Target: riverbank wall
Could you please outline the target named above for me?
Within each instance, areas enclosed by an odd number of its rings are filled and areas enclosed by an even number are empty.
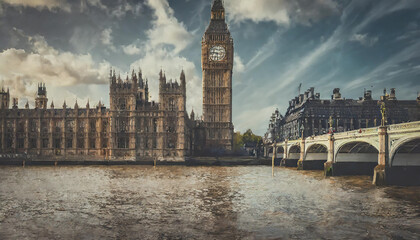
[[[272,164],[272,158],[260,158],[239,156],[237,157],[189,157],[181,159],[159,159],[155,160],[151,158],[131,160],[131,159],[116,160],[94,159],[64,159],[56,160],[58,159],[38,158],[0,158],[0,165],[15,166],[66,166],[79,165],[83,166],[96,165],[108,165],[112,166],[119,165],[174,165],[197,166],[247,166],[268,165]],[[275,165],[279,165],[281,159],[275,159]]]

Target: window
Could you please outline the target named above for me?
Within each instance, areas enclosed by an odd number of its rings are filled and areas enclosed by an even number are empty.
[[[42,138],[42,148],[48,148],[49,143],[49,139],[48,138],[44,138],[43,140]]]
[[[153,138],[153,148],[156,149],[157,147],[157,142],[156,138]]]
[[[55,132],[59,133],[60,132],[61,132],[62,121],[61,120],[57,120],[55,123]]]
[[[124,149],[128,148],[128,138],[124,137],[120,137],[119,139],[118,137],[118,148],[123,149]]]
[[[61,148],[61,139],[57,138],[54,140],[54,147],[57,149]]]
[[[138,136],[136,138],[136,147],[139,148],[140,148],[141,144],[141,138],[142,137]]]
[[[94,138],[93,138],[89,140],[90,144],[90,148],[93,149],[97,148],[96,147],[96,142]]]
[[[29,141],[29,148],[32,149],[36,149],[37,147],[37,142],[35,138],[30,138]]]
[[[74,130],[74,124],[75,126],[74,120],[67,120],[66,123],[66,130],[69,132],[73,132]]]
[[[128,131],[127,120],[125,119],[118,119],[117,122],[117,126],[118,132],[126,132]]]
[[[102,125],[102,132],[107,132],[108,122],[109,121],[103,120]]]
[[[102,142],[102,148],[107,148],[108,144],[108,139],[106,138],[104,138]]]
[[[20,148],[24,148],[24,138],[19,138],[17,141],[17,148],[22,149]]]
[[[37,130],[37,124],[35,120],[31,120],[30,123],[30,131],[32,132],[36,132]]]
[[[41,128],[43,133],[47,133],[48,131],[48,122],[46,121],[42,121],[41,124]]]
[[[118,105],[121,111],[122,110],[126,110],[126,100],[124,98],[120,98],[118,104]]]
[[[136,121],[136,126],[137,130],[140,130],[141,128],[141,118],[137,118]]]
[[[79,120],[78,125],[78,132],[80,133],[84,133],[85,131],[86,126],[85,125],[85,121],[83,120]]]
[[[20,121],[18,125],[18,132],[25,132],[25,123],[22,121]]]
[[[66,148],[73,148],[73,139],[70,138],[66,140]]]
[[[157,119],[154,119],[153,122],[153,132],[157,132]]]
[[[90,123],[90,131],[92,132],[96,132],[96,120],[91,120]]]
[[[84,138],[78,138],[77,141],[77,147],[81,149],[85,148],[85,143]]]
[[[170,98],[169,101],[169,110],[171,111],[175,111],[176,109],[176,104],[174,98]]]

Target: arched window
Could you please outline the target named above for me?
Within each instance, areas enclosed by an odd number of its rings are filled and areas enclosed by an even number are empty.
[[[118,104],[118,105],[121,111],[122,110],[126,110],[126,100],[124,98],[120,98]]]
[[[175,111],[176,110],[176,106],[174,98],[170,98],[169,101],[169,110],[171,111]]]

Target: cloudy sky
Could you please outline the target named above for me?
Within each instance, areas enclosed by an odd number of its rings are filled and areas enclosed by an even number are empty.
[[[379,98],[384,88],[396,87],[398,99],[415,99],[420,88],[420,0],[225,0],[227,19],[235,44],[235,61],[233,81],[233,117],[236,130],[243,131],[250,128],[261,135],[266,130],[268,118],[277,107],[283,114],[287,108],[289,100],[297,94],[300,82],[303,90],[312,87],[324,98],[329,98],[333,88],[339,87],[345,98],[357,98],[363,95],[363,88],[372,89],[375,98]],[[48,97],[60,107],[65,99],[71,105],[77,100],[83,106],[89,98],[91,103],[101,100],[108,106],[108,77],[110,66],[115,67],[124,78],[129,71],[140,68],[149,80],[153,99],[157,100],[158,72],[162,67],[169,78],[178,79],[182,69],[186,70],[188,89],[188,109],[201,114],[202,91],[201,78],[201,38],[209,22],[211,0],[0,0],[0,80],[2,85],[10,88],[12,97],[19,97],[21,107],[28,101],[33,105],[37,82],[47,83]]]

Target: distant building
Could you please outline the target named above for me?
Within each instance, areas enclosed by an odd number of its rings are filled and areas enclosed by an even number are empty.
[[[264,138],[265,143],[271,143],[276,140],[281,141],[287,139],[292,140],[304,137],[326,134],[329,130],[329,119],[331,118],[333,123],[332,128],[334,132],[342,132],[357,129],[379,126],[381,123],[381,118],[380,106],[384,102],[387,109],[388,124],[394,124],[420,120],[420,96],[415,100],[397,100],[395,88],[392,88],[389,94],[384,91],[384,95],[378,100],[372,99],[372,94],[371,90],[365,91],[364,96],[357,100],[342,98],[339,88],[334,89],[331,99],[321,99],[320,94],[314,92],[314,88],[311,88],[304,93],[289,101],[289,106],[284,116],[281,115],[278,110],[273,113],[269,123],[269,126]]]

